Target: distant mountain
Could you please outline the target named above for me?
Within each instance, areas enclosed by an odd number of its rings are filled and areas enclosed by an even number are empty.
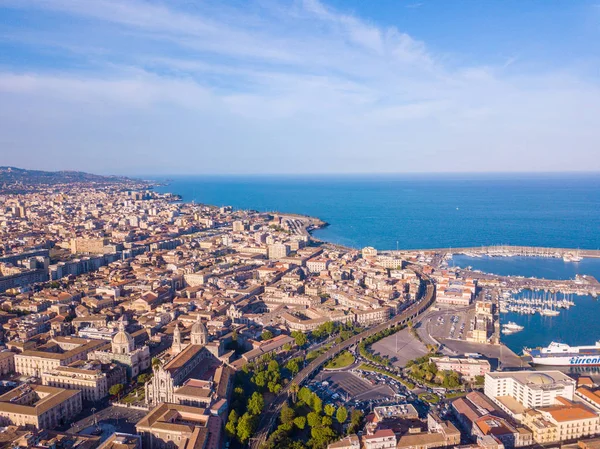
[[[112,176],[104,176],[76,171],[58,171],[54,172],[37,170],[30,170],[14,167],[0,166],[0,192],[6,193],[27,190],[34,190],[38,187],[49,186],[63,184],[86,183],[108,185],[120,184],[131,186],[144,184],[144,182],[124,177]]]

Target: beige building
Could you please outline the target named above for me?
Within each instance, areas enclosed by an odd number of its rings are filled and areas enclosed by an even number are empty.
[[[170,448],[191,449],[195,448],[212,449],[218,449],[220,443],[222,422],[220,418],[211,415],[206,409],[162,402],[137,423],[136,427],[137,433],[141,436],[143,449],[157,449]]]
[[[14,359],[15,353],[10,351],[0,352],[0,375],[4,376],[15,372],[15,364]]]
[[[289,246],[285,244],[281,243],[277,243],[268,245],[268,259],[280,259],[286,257],[289,253]]]
[[[90,340],[73,337],[54,337],[46,347],[42,350],[26,350],[21,353],[14,356],[15,372],[21,375],[40,377],[43,372],[51,371],[60,366],[66,366],[79,360],[85,360],[88,353],[105,344],[105,342],[96,340]]]
[[[0,396],[0,420],[5,425],[14,425],[30,427],[35,427],[39,429],[50,429],[69,422],[73,418],[82,410],[82,395],[80,391],[45,386],[24,384]]]
[[[41,373],[42,384],[54,387],[59,387],[74,390],[80,390],[83,396],[83,400],[94,401],[99,401],[108,395],[109,384],[107,374],[103,372],[100,362],[86,362],[78,366],[58,367],[53,371]]]
[[[104,254],[105,246],[109,243],[108,239],[102,238],[76,238],[71,240],[71,252],[74,254],[78,253],[83,254]]]
[[[458,372],[464,379],[471,380],[478,376],[483,376],[491,370],[490,364],[487,360],[462,357],[451,357],[445,356],[443,357],[433,357],[429,360],[433,362],[440,371],[448,370]]]

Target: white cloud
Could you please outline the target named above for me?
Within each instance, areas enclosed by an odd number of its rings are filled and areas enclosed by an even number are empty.
[[[84,2],[72,0],[0,0],[0,6],[35,14],[46,11],[65,16],[60,29],[0,30],[0,35],[34,48],[64,52],[75,45],[77,64],[22,67],[16,61],[0,71],[0,147],[13,149],[5,162],[24,166],[23,153],[30,152],[37,164],[57,168],[63,167],[122,172],[187,172],[426,171],[598,169],[600,162],[592,156],[600,131],[594,122],[600,111],[599,87],[574,72],[514,74],[520,60],[500,60],[496,66],[447,67],[444,56],[431,53],[426,44],[395,28],[377,26],[313,0],[290,4],[258,3],[239,10],[213,3],[154,2],[99,0]],[[554,157],[542,157],[550,151]]]

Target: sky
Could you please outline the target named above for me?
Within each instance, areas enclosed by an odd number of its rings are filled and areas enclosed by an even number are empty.
[[[0,0],[0,164],[34,169],[75,170],[121,175],[451,172],[509,172],[600,171],[600,0],[376,0],[228,0]]]

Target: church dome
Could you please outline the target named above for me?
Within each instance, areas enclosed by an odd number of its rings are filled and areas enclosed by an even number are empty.
[[[191,333],[196,334],[201,334],[208,335],[208,331],[205,325],[199,320],[193,324],[193,325],[191,329]]]
[[[115,344],[121,345],[125,345],[129,344],[132,340],[132,338],[130,334],[123,330],[124,331],[118,331],[113,338],[112,341]]]
[[[119,330],[114,336],[112,340],[112,345],[113,353],[120,354],[125,354],[129,352],[134,350],[134,340],[132,336],[125,331],[125,326],[122,318],[119,323]]]

